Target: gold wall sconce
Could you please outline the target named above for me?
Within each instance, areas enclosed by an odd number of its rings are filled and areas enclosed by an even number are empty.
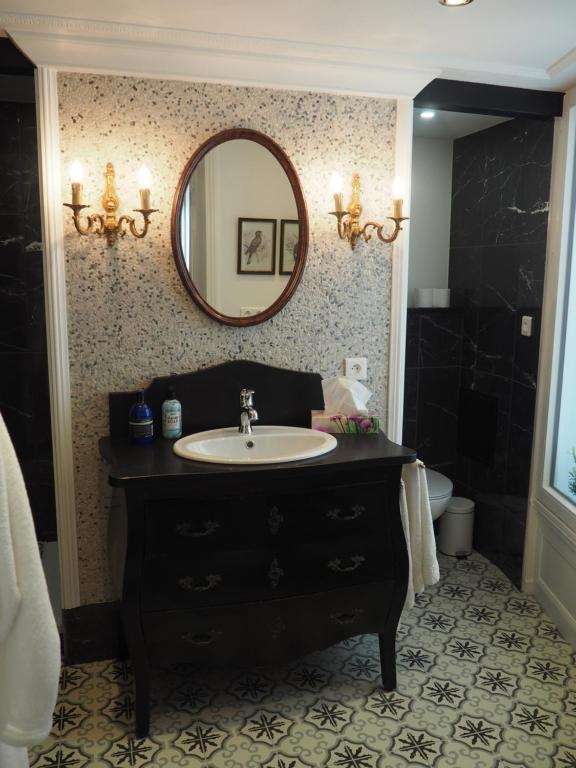
[[[85,225],[80,220],[80,211],[91,206],[82,203],[82,183],[84,174],[82,165],[76,160],[70,167],[70,172],[72,195],[72,202],[63,204],[73,210],[74,225],[80,235],[94,234],[105,237],[109,246],[114,245],[118,237],[124,237],[129,229],[130,233],[137,238],[144,238],[148,232],[150,215],[158,210],[151,207],[150,202],[150,171],[144,166],[140,169],[139,178],[140,208],[133,211],[141,214],[143,218],[143,224],[142,229],[138,229],[134,218],[125,214],[116,218],[119,202],[114,183],[115,175],[113,164],[107,162],[105,175],[106,187],[102,200],[104,211],[103,215],[98,213],[87,215]]]
[[[339,174],[332,174],[332,188],[336,210],[330,213],[337,218],[337,226],[340,239],[348,240],[352,249],[354,249],[359,238],[363,237],[366,243],[370,240],[373,234],[370,230],[374,230],[379,240],[385,243],[392,243],[397,237],[402,228],[402,222],[409,219],[402,216],[402,206],[403,202],[399,195],[397,180],[394,184],[392,216],[386,218],[394,222],[394,229],[389,237],[385,236],[381,233],[385,225],[370,221],[361,226],[360,219],[362,211],[362,206],[360,202],[360,178],[358,174],[354,174],[352,178],[352,194],[347,210],[343,208],[342,179]]]

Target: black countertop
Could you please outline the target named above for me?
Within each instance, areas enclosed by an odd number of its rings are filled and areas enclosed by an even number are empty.
[[[417,457],[416,451],[396,444],[388,440],[383,433],[365,435],[345,434],[335,435],[338,444],[334,450],[321,456],[300,461],[271,464],[248,465],[199,462],[183,459],[175,455],[172,449],[173,441],[159,438],[149,445],[135,445],[125,439],[102,438],[99,442],[100,454],[109,466],[109,483],[115,487],[127,487],[139,483],[169,483],[173,481],[215,485],[224,482],[229,482],[232,477],[242,484],[250,484],[256,479],[282,480],[289,481],[298,477],[307,477],[337,471],[348,472],[356,470],[367,470],[397,466],[415,461]]]

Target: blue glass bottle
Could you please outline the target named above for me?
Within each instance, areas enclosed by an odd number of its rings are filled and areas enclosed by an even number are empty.
[[[132,442],[136,444],[150,444],[153,440],[153,417],[152,410],[148,404],[144,401],[144,393],[142,390],[138,395],[138,401],[131,406],[129,413],[129,431]]]

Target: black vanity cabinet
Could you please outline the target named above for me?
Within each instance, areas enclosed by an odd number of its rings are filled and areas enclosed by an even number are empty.
[[[395,687],[395,634],[405,595],[408,572],[406,548],[399,513],[399,488],[401,465],[414,459],[413,452],[390,443],[383,435],[341,435],[333,453],[303,462],[255,467],[202,464],[178,459],[167,441],[141,447],[104,439],[100,450],[110,465],[110,484],[125,488],[128,530],[123,596],[123,623],[126,642],[135,673],[137,734],[148,732],[149,668],[179,662],[258,665],[289,660],[358,634],[374,632],[380,635],[382,683],[387,691]]]
[[[335,451],[306,461],[264,465],[227,465],[187,461],[174,455],[171,441],[157,439],[149,446],[132,446],[125,436],[125,412],[133,394],[119,393],[110,396],[111,437],[100,440],[100,452],[108,465],[110,485],[124,489],[127,515],[127,540],[122,609],[125,641],[133,666],[136,689],[136,730],[139,737],[148,733],[150,668],[174,663],[259,665],[285,662],[358,634],[379,633],[383,688],[395,688],[395,634],[407,590],[408,560],[399,510],[401,465],[416,460],[415,452],[389,442],[384,435],[338,435]],[[240,389],[247,384],[256,391],[257,410],[272,422],[309,427],[310,409],[323,406],[319,375],[286,371],[254,363],[239,361],[170,379],[183,403],[185,435],[206,427],[201,418],[216,426],[233,423]],[[145,393],[155,412],[165,390],[166,380],[155,380]]]

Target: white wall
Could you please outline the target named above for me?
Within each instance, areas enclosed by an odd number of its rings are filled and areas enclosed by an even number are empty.
[[[452,172],[453,139],[430,139],[415,136],[413,140],[411,222],[409,279],[408,284],[408,306],[414,306],[415,288],[448,288]]]
[[[290,277],[278,274],[281,219],[298,219],[294,195],[288,178],[276,159],[267,149],[252,141],[238,140],[222,144],[211,154],[217,154],[217,161],[214,167],[215,207],[215,251],[211,256],[216,266],[214,306],[218,311],[231,316],[240,316],[242,307],[267,308],[277,299]],[[275,271],[274,275],[259,275],[237,274],[238,218],[276,219],[276,250]]]

